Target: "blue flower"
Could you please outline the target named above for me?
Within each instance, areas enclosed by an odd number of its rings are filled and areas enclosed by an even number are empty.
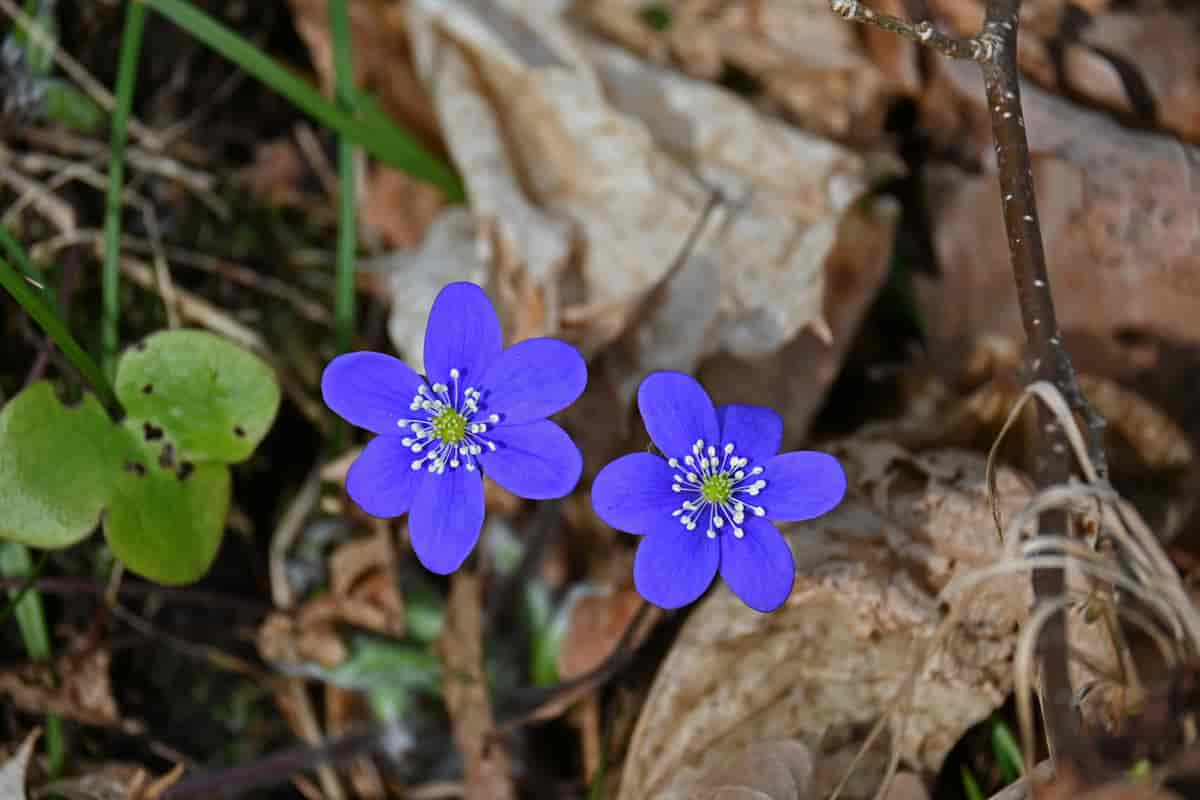
[[[349,496],[370,515],[387,519],[409,513],[410,538],[420,562],[434,573],[447,574],[459,568],[477,542],[485,515],[482,473],[518,496],[533,499],[562,498],[574,489],[581,473],[582,455],[565,431],[545,418],[567,406],[583,392],[587,378],[586,364],[577,349],[550,338],[528,339],[504,350],[500,323],[490,302],[478,285],[453,282],[442,289],[432,305],[424,339],[425,380],[401,360],[376,352],[358,352],[339,356],[326,367],[321,381],[325,404],[350,423],[378,434],[349,469],[346,486]]]
[[[836,458],[822,452],[800,451],[776,455],[782,440],[782,419],[772,409],[749,405],[727,405],[716,409],[702,386],[688,374],[657,371],[641,382],[637,402],[651,439],[665,457],[649,453],[628,454],[607,465],[594,480],[591,499],[598,515],[613,528],[644,536],[635,555],[634,578],[639,592],[653,604],[670,610],[693,602],[708,588],[718,570],[735,594],[753,609],[767,613],[781,606],[792,590],[795,568],[791,550],[772,521],[798,521],[817,517],[835,508],[845,495],[846,477]]]

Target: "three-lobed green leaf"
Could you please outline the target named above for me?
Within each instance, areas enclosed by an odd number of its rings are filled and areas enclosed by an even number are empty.
[[[179,584],[197,580],[208,570],[218,550],[230,501],[231,479],[227,464],[247,459],[272,425],[280,400],[278,385],[269,367],[253,355],[219,337],[203,331],[185,330],[157,333],[125,354],[118,366],[116,392],[128,416],[115,424],[90,394],[74,409],[63,405],[48,382],[33,384],[0,409],[0,537],[43,548],[64,548],[88,536],[103,514],[105,534],[114,553],[133,571],[164,584]]]

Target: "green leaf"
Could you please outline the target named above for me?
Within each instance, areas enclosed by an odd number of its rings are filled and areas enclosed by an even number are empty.
[[[230,501],[231,480],[228,467],[217,463],[194,463],[180,457],[177,446],[154,427],[147,430],[146,423],[130,419],[123,429],[126,445],[119,475],[114,483],[111,504],[105,519],[106,538],[115,555],[136,573],[164,584],[182,584],[197,580],[207,572],[218,550]]]
[[[412,692],[435,693],[440,687],[441,669],[439,660],[423,648],[405,644],[363,636],[354,640],[351,657],[327,673],[330,682],[342,687],[365,691],[375,714],[384,719],[394,719],[406,712]]]
[[[48,382],[38,382],[21,392],[0,411],[0,537],[40,548],[62,548],[80,541],[95,528],[111,492],[122,445],[110,420],[94,397],[86,394],[78,408],[65,408]]]
[[[43,81],[45,113],[49,120],[83,133],[92,133],[98,130],[105,124],[107,117],[105,111],[82,92],[69,83],[59,79],[48,79]]]
[[[249,457],[271,426],[279,406],[280,390],[272,370],[257,356],[212,333],[198,330],[175,330],[156,333],[121,356],[114,390],[130,417],[160,426],[175,444],[180,459],[237,463]]]

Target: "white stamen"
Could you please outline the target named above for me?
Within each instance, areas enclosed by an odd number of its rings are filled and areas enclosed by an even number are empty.
[[[728,443],[718,446],[700,439],[691,444],[691,454],[684,454],[683,458],[669,457],[666,462],[675,471],[685,464],[688,470],[672,473],[672,492],[685,495],[671,513],[687,531],[695,530],[701,523],[706,537],[715,539],[720,533],[731,532],[736,540],[745,537],[744,523],[749,513],[764,517],[767,509],[746,502],[746,498],[757,496],[768,484],[760,477],[765,469],[759,465],[749,469],[749,458],[736,455],[736,443]]]

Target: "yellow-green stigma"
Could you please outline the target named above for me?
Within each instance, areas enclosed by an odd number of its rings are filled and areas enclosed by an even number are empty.
[[[466,436],[468,420],[465,416],[452,407],[446,406],[431,419],[433,436],[449,446],[458,445]]]
[[[733,482],[730,476],[725,474],[707,475],[700,486],[700,493],[704,500],[714,504],[722,504],[731,499],[733,492]]]

